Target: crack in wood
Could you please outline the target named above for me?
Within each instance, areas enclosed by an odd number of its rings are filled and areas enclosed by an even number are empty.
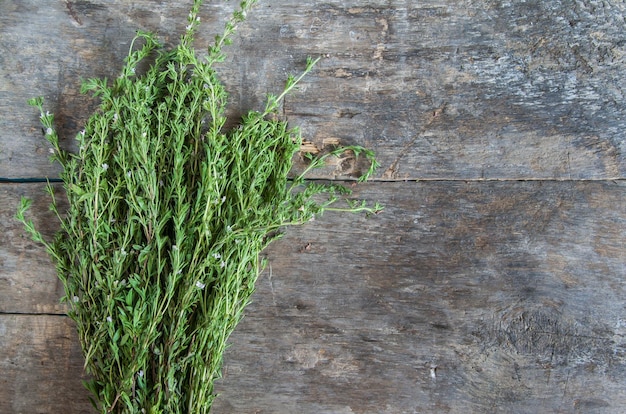
[[[83,25],[81,18],[73,7],[73,3],[67,0],[65,2],[68,13],[77,24],[81,26]]]
[[[402,149],[395,159],[391,164],[385,171],[382,176],[383,178],[388,179],[393,179],[397,178],[398,165],[401,159],[408,153],[410,149],[415,143],[427,130],[444,112],[448,104],[449,103],[445,102],[440,106],[433,110],[429,120],[422,127],[419,131]]]

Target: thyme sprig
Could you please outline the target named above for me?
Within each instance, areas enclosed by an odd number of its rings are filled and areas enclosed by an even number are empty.
[[[61,177],[68,202],[67,210],[60,211],[52,185],[46,186],[62,228],[52,241],[47,241],[24,215],[31,202],[23,198],[17,216],[33,239],[45,246],[55,263],[83,349],[94,405],[103,413],[207,413],[215,397],[212,384],[218,377],[228,337],[240,320],[264,264],[259,253],[279,235],[281,226],[306,223],[328,209],[375,212],[382,208],[352,201],[344,209],[333,206],[350,191],[342,186],[305,181],[305,173],[324,164],[324,157],[311,158],[308,170],[292,179],[288,175],[300,144],[299,133],[276,115],[281,100],[318,61],[309,58],[301,76],[289,76],[282,94],[269,96],[263,112],[250,111],[235,129],[224,131],[227,94],[213,66],[224,59],[222,50],[255,1],[244,0],[203,58],[198,58],[192,46],[202,0],[195,0],[179,44],[172,50],[164,51],[155,35],[139,31],[119,77],[113,80],[88,79],[81,89],[99,98],[101,104],[77,136],[78,154],[61,149],[52,114],[44,110],[42,97],[29,102],[40,110],[45,136],[53,148],[53,157],[62,167]],[[347,150],[366,155],[372,167],[359,179],[366,180],[377,165],[372,152],[356,146],[338,148],[325,156],[338,155]],[[139,64],[153,56],[150,68],[140,74]]]

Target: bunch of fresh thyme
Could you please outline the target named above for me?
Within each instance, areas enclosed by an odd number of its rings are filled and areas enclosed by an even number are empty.
[[[69,204],[66,212],[59,212],[52,187],[47,187],[62,228],[53,240],[47,242],[24,215],[30,201],[23,198],[17,216],[35,240],[44,244],[54,260],[70,306],[69,316],[75,321],[86,361],[86,370],[93,378],[87,385],[95,397],[94,404],[102,413],[208,413],[214,398],[213,383],[219,374],[227,339],[241,318],[263,265],[258,254],[276,237],[281,226],[305,223],[329,208],[346,191],[344,187],[305,182],[304,173],[292,179],[287,176],[301,144],[298,133],[275,115],[282,98],[316,63],[309,59],[303,75],[288,78],[283,94],[269,97],[264,112],[249,112],[238,127],[224,132],[227,95],[214,70],[214,64],[223,60],[222,46],[228,44],[236,26],[256,1],[244,0],[204,58],[197,58],[192,46],[201,0],[195,0],[188,18],[188,26],[174,50],[164,52],[153,33],[139,33],[136,38],[144,45],[130,52],[120,76],[112,82],[100,78],[84,81],[83,92],[92,92],[102,103],[77,136],[80,150],[77,154],[61,150],[51,114],[44,111],[42,97],[29,102],[40,110],[46,137],[55,150],[53,158],[61,164],[64,187]],[[371,152],[359,147],[344,147],[326,155],[336,155],[347,150],[364,154],[371,161],[371,169],[360,179],[367,179],[377,165]],[[351,203],[346,210],[376,212],[381,208]],[[154,57],[151,67],[141,74],[138,64],[148,57]],[[310,169],[324,164],[323,158],[311,158]]]

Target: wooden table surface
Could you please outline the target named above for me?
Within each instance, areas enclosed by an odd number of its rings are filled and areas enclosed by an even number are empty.
[[[245,318],[231,338],[214,413],[623,413],[626,409],[626,221],[626,4],[617,0],[544,1],[448,0],[401,0],[325,1],[261,0],[237,33],[219,72],[231,95],[230,116],[261,108],[266,92],[279,92],[288,74],[302,70],[307,56],[322,56],[320,63],[284,105],[284,114],[317,149],[333,141],[375,149],[382,166],[371,183],[352,185],[356,196],[385,204],[386,210],[375,218],[328,213],[306,226],[290,229],[264,253],[270,259]],[[43,247],[32,242],[13,218],[21,195],[35,200],[30,215],[48,237],[58,229],[41,183],[9,182],[24,178],[58,177],[59,167],[50,163],[36,111],[25,103],[28,98],[45,95],[47,108],[56,115],[64,146],[69,149],[94,104],[79,92],[81,78],[117,75],[136,29],[155,31],[167,45],[176,43],[192,1],[107,0],[77,1],[3,0],[0,4],[0,308],[0,413],[92,413],[87,391],[81,386],[83,361],[74,328],[59,300],[63,290]],[[202,8],[202,32],[196,44],[200,50],[217,34],[236,3],[209,0]],[[314,178],[350,180],[351,166],[339,165],[320,170]]]

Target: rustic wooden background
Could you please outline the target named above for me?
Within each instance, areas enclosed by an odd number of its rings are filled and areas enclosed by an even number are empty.
[[[619,0],[542,1],[448,0],[311,0],[261,0],[240,30],[220,72],[232,96],[231,116],[261,106],[265,93],[279,91],[288,73],[302,70],[306,56],[324,56],[315,70],[285,104],[285,115],[317,149],[330,140],[364,145],[377,151],[382,166],[373,182],[353,187],[357,196],[386,204],[385,212],[373,218],[327,214],[305,227],[291,229],[266,252],[271,264],[259,280],[257,292],[226,356],[215,413],[623,413],[626,409],[626,137],[626,4]],[[34,198],[33,219],[50,236],[57,228],[41,183],[14,182],[22,178],[56,177],[60,169],[48,162],[48,148],[39,128],[37,112],[25,104],[29,97],[44,95],[69,148],[94,104],[79,93],[80,78],[116,75],[136,29],[155,31],[170,45],[178,41],[191,1],[136,0],[0,0],[0,362],[0,413],[92,413],[81,382],[83,361],[71,321],[58,301],[63,292],[43,248],[29,240],[13,218],[20,196]],[[204,36],[197,41],[200,49],[219,31],[234,2],[208,1],[202,12]],[[344,163],[319,172],[318,177],[343,181],[353,171]]]

